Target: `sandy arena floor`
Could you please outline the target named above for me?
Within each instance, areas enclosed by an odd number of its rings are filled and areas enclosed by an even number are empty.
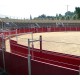
[[[42,43],[43,47],[42,45],[43,50],[46,50],[59,52],[69,54],[76,55],[80,56],[80,32],[46,32],[44,33],[34,33],[33,36],[34,39],[39,39],[39,36],[42,35],[42,38],[43,42],[42,40],[43,45]],[[26,46],[28,42],[27,39],[31,39],[32,38],[31,34],[26,34],[24,35],[18,36],[18,43]],[[9,42],[9,40],[7,40],[6,43],[6,50],[9,51],[10,51]],[[39,45],[40,47],[39,42],[35,42],[34,45],[34,47],[39,49]],[[16,38],[11,38],[14,40],[16,40]]]

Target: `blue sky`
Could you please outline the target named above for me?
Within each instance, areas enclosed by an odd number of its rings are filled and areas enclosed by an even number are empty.
[[[55,15],[60,13],[63,14],[67,11],[67,5],[69,5],[68,8],[69,11],[74,11],[75,9],[75,7],[79,7],[80,5],[80,0],[0,0],[0,15],[5,15],[17,17],[22,18],[20,17],[25,18],[29,18],[31,13],[32,17],[36,17],[42,14],[50,15],[51,16],[55,16]]]

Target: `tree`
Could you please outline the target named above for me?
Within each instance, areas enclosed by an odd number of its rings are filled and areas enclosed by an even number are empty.
[[[40,18],[45,19],[46,17],[46,15],[44,14],[40,15],[38,18]]]
[[[75,13],[72,17],[73,20],[77,20],[77,15]]]
[[[68,20],[72,19],[72,18],[74,14],[74,12],[69,11],[65,13],[65,18]]]
[[[61,14],[59,14],[59,19],[64,20],[64,16]]]
[[[54,20],[54,16],[46,16],[46,18],[50,20]]]
[[[56,19],[59,20],[59,17],[57,13],[56,15]]]
[[[61,20],[65,20],[65,17],[63,16],[62,15]]]
[[[65,16],[69,16],[67,15],[72,16],[74,15],[74,12],[69,11],[65,13]]]
[[[75,10],[76,15],[77,14],[78,19],[80,19],[80,7],[76,7]]]
[[[7,19],[9,19],[9,17],[4,17]]]

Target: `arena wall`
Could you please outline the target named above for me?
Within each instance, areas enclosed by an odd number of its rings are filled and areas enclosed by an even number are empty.
[[[46,28],[48,27],[44,27],[40,28],[29,28],[17,29],[17,34],[31,32],[35,33],[46,32],[54,32],[67,31],[80,31],[80,27],[54,27]],[[5,31],[0,33],[4,33],[5,36],[11,35],[11,36],[16,34],[16,30],[12,30],[8,31]]]
[[[79,70],[80,60],[78,57],[68,55],[64,55],[63,53],[54,52],[41,50],[43,51],[41,53],[39,49],[34,49],[36,48],[32,49],[31,48],[31,52],[30,50],[32,57],[32,59],[47,63],[53,64],[54,66],[54,64],[57,65],[62,66],[67,68],[76,69],[74,70]],[[12,43],[13,39],[10,44],[12,53],[13,53],[24,56],[26,57],[28,54],[28,47],[17,44],[17,43],[14,44]],[[20,50],[21,50],[21,51],[20,52]]]
[[[34,75],[77,75],[80,73],[77,71],[68,69],[60,67],[55,65],[51,65],[44,62],[32,59],[31,60],[31,74]],[[10,74],[15,75],[28,75],[28,65],[27,61],[28,63],[27,57],[25,57],[18,55],[7,52],[5,52],[5,64],[6,72],[8,72],[8,74],[12,75]],[[1,52],[0,54],[1,55]],[[0,57],[1,59],[1,56]]]
[[[48,74],[48,75],[50,74],[57,75],[55,74],[60,75],[64,74],[69,75],[74,75],[72,74],[76,75],[80,73],[79,72],[80,67],[79,69],[80,62],[80,58],[77,56],[70,55],[66,55],[62,53],[48,51],[42,50],[42,51],[41,53],[39,49],[36,49],[34,48],[33,52],[31,48],[31,56],[32,54],[31,62],[31,74],[35,75],[36,74]],[[28,52],[28,48],[29,47],[25,46],[19,44],[18,45],[16,41],[10,40],[11,53],[5,51],[5,63],[6,71],[11,74],[28,74],[28,62],[27,58]],[[17,30],[17,34],[29,32],[39,33],[40,32],[51,32],[66,31],[80,31],[80,28],[79,27],[73,28],[71,27],[67,28],[69,27],[58,28],[54,28],[50,27],[52,28],[33,28],[23,29],[19,29]],[[15,35],[16,35],[16,30],[14,30],[7,32],[3,32],[5,36],[12,35],[10,36]],[[0,50],[0,67],[4,68],[3,67],[2,51],[2,50]]]

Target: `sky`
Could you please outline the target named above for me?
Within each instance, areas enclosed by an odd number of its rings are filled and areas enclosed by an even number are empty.
[[[37,17],[42,14],[44,14],[48,16],[48,15],[51,16],[55,16],[56,14],[60,14],[64,15],[64,14],[67,10],[67,4],[68,6],[68,11],[72,11],[72,13],[75,9],[75,7],[80,7],[80,0],[0,0],[0,15],[4,15],[9,16],[20,18],[30,18],[30,14],[32,17],[32,18]]]

